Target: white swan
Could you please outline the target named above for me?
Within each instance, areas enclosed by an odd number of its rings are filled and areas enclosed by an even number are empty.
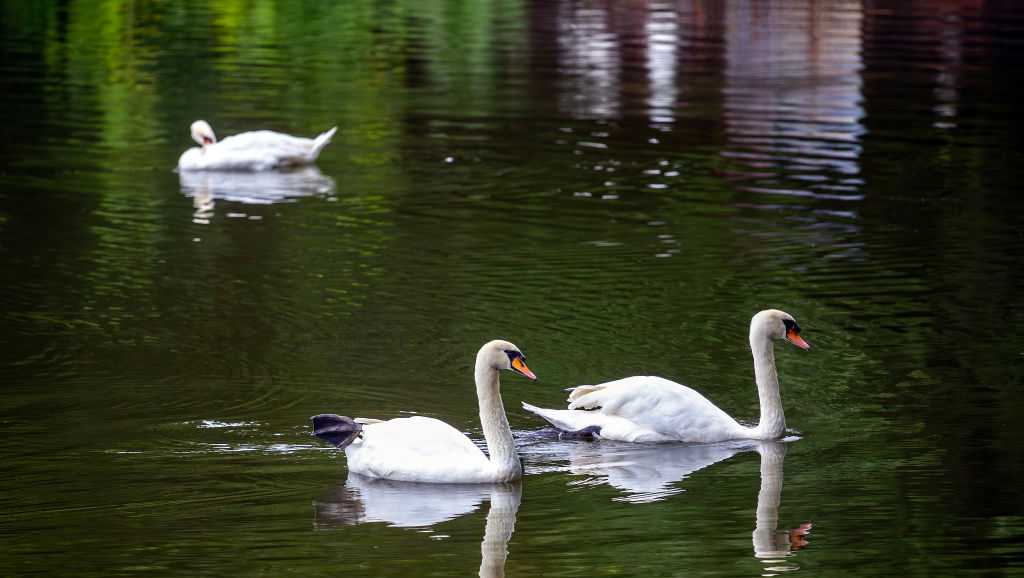
[[[179,171],[215,170],[226,171],[262,171],[310,164],[315,162],[320,152],[331,140],[338,127],[334,127],[313,139],[297,137],[266,130],[247,132],[228,137],[219,142],[207,121],[197,120],[191,124],[191,137],[202,146],[188,149],[180,156],[177,167]]]
[[[749,340],[754,360],[755,377],[760,401],[760,421],[757,426],[746,428],[695,390],[663,378],[651,376],[636,376],[596,385],[586,385],[572,388],[567,410],[543,409],[524,402],[523,407],[543,418],[562,431],[593,435],[607,439],[632,442],[714,442],[738,439],[770,440],[782,437],[785,431],[785,422],[774,358],[773,339],[786,339],[800,348],[807,349],[811,346],[800,336],[800,328],[790,314],[778,310],[764,310],[753,316],[750,326]]]
[[[445,422],[432,418],[417,416],[384,421],[325,414],[312,417],[315,435],[345,449],[349,471],[371,477],[405,481],[443,483],[481,483],[504,482],[522,478],[522,468],[500,394],[499,371],[511,369],[531,379],[537,379],[525,364],[525,357],[516,345],[506,341],[495,340],[485,344],[476,356],[475,379],[480,411],[480,419],[490,459],[467,436]]]

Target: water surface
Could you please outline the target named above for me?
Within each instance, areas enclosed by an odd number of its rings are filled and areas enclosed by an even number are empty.
[[[1005,2],[493,2],[55,1],[0,4],[0,108],[6,143],[0,150],[0,308],[0,460],[0,575],[171,575],[571,576],[756,575],[1020,575],[1024,566],[1024,420],[1024,312],[1021,141],[1012,121],[1021,101],[1024,12]],[[796,315],[814,349],[777,351],[790,438],[777,444],[639,447],[557,440],[517,404],[561,404],[564,386],[652,373],[691,384],[741,420],[755,420],[758,408],[745,332],[752,314],[768,306]],[[441,490],[375,484],[349,477],[341,457],[308,435],[308,416],[327,411],[380,418],[419,413],[444,419],[480,439],[470,374],[476,348],[498,336],[520,345],[541,381],[505,377],[504,394],[528,474],[519,485]],[[337,124],[340,130],[314,170],[237,178],[178,175],[172,170],[196,118],[205,118],[221,136],[261,127],[310,136]]]

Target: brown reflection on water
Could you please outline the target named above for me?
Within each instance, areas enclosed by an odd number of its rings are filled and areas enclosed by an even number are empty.
[[[701,1],[651,1],[625,2],[535,2],[531,4],[531,52],[538,85],[555,84],[557,111],[573,118],[615,120],[642,118],[653,126],[671,125],[690,104],[687,99],[701,84],[699,77],[711,74],[721,58],[722,10],[717,5],[707,6]]]
[[[861,150],[859,141],[864,132],[860,122],[864,115],[861,105],[860,25],[862,17],[859,2],[838,1],[803,5],[772,6],[755,3],[731,3],[726,13],[726,70],[722,94],[727,145],[721,154],[740,162],[735,177],[744,181],[743,189],[756,193],[819,196],[856,202],[861,196],[854,180],[860,176],[858,161]]]

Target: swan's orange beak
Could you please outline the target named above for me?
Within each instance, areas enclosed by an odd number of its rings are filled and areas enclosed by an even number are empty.
[[[805,350],[810,349],[810,344],[805,341],[799,334],[795,329],[791,328],[786,332],[786,339],[798,347]]]
[[[537,378],[535,374],[529,369],[521,357],[517,357],[511,361],[512,367],[515,371],[532,380],[536,380]]]

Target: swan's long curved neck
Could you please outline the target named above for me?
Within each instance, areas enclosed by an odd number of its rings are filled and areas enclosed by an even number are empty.
[[[785,418],[781,398],[777,373],[775,365],[774,346],[770,337],[762,334],[752,332],[750,336],[750,344],[754,361],[755,379],[758,390],[760,406],[760,420],[755,429],[757,439],[774,439],[782,437],[785,431]]]
[[[480,419],[491,463],[496,469],[498,481],[515,479],[521,475],[521,466],[511,430],[500,394],[499,372],[478,358],[475,370],[475,378],[480,411]]]

